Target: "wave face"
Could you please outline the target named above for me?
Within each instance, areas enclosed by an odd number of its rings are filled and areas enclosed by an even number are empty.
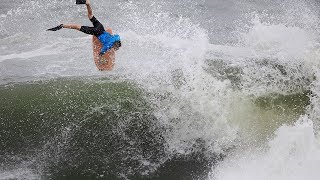
[[[74,0],[37,0],[33,1],[13,0],[1,0],[0,12],[0,179],[205,179],[209,180],[246,179],[319,179],[320,146],[319,133],[320,126],[319,53],[319,3],[315,1],[282,0],[250,1],[241,0],[215,1],[168,0],[162,1],[112,1],[91,0],[95,16],[108,27],[121,35],[123,47],[117,52],[116,68],[111,72],[99,72],[92,61],[91,37],[80,32],[64,29],[57,32],[48,32],[44,30],[62,23],[77,23],[90,26],[84,5],[75,5]]]
[[[147,172],[164,157],[164,149],[160,132],[161,128],[155,124],[155,118],[147,104],[140,95],[140,91],[127,83],[102,81],[98,82],[76,80],[58,80],[42,83],[12,85],[1,88],[1,120],[2,124],[1,143],[2,160],[6,162],[8,170],[23,162],[24,168],[30,168],[30,171],[41,170],[41,178],[65,179],[82,177],[93,178],[97,177],[114,178],[117,174],[132,175]]]

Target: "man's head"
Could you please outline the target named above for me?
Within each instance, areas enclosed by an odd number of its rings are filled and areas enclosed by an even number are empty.
[[[116,51],[121,47],[121,43],[120,36],[117,34],[114,35],[114,41],[115,39],[113,46],[114,50]]]
[[[115,51],[119,50],[119,49],[121,46],[121,41],[115,41],[113,45],[113,47]]]

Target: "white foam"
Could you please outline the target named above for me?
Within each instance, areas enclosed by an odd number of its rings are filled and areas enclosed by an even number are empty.
[[[40,175],[35,173],[34,172],[32,169],[24,168],[17,168],[17,169],[9,171],[0,171],[0,180],[16,179],[33,180],[37,179],[41,179]]]
[[[27,59],[35,57],[45,56],[57,54],[61,53],[61,51],[65,48],[61,48],[61,46],[56,48],[54,48],[52,47],[56,45],[55,44],[51,45],[48,45],[41,48],[30,51],[23,52],[16,54],[17,53],[5,55],[0,56],[0,62],[2,62],[6,60],[15,59]]]
[[[244,49],[249,49],[249,51],[235,51],[235,55],[232,62],[242,69],[241,80],[241,93],[245,96],[270,96],[272,93],[283,94],[303,92],[311,90],[313,94],[310,101],[311,105],[306,109],[306,115],[301,116],[293,125],[277,124],[270,115],[263,118],[267,123],[273,123],[270,127],[266,127],[269,132],[275,126],[280,126],[271,139],[267,140],[266,144],[258,138],[240,142],[240,146],[236,147],[235,152],[229,154],[227,158],[214,167],[209,175],[208,179],[213,180],[231,180],[236,179],[251,180],[255,179],[264,180],[298,180],[305,179],[316,180],[320,178],[320,137],[315,135],[319,133],[319,77],[319,56],[318,33],[314,28],[309,28],[308,23],[313,23],[315,19],[299,24],[294,22],[280,23],[261,22],[259,17],[254,19],[252,26],[242,37]],[[259,137],[261,133],[266,135],[266,132],[253,129],[250,133]],[[248,106],[244,107],[240,107],[233,113],[241,112],[241,109],[250,108],[255,112],[253,107]],[[244,116],[249,119],[248,122],[254,120],[250,113]],[[255,127],[252,124],[248,123],[247,130]],[[233,54],[234,51],[222,50],[222,52]],[[258,115],[263,116],[265,112]],[[300,17],[296,17],[300,22]],[[244,117],[238,117],[239,120]],[[256,139],[259,143],[254,142]],[[245,134],[248,132],[240,132]],[[259,147],[255,147],[258,143]]]
[[[259,149],[243,151],[239,151],[234,155],[218,165],[217,168],[213,169],[209,179],[222,180],[231,180],[235,179],[244,180],[252,179],[267,180],[271,179],[274,180],[302,180],[300,179],[317,180],[320,176],[320,171],[318,170],[320,166],[320,140],[318,136],[316,138],[312,121],[306,116],[302,116],[293,126],[283,125],[277,130],[273,139],[269,141],[267,149]]]
[[[219,53],[223,53],[221,54],[226,55],[230,57],[237,58],[252,58],[256,57],[256,53],[251,49],[247,47],[235,46],[221,45],[209,44],[208,47],[208,52]]]
[[[278,24],[262,23],[257,15],[253,21],[253,26],[247,33],[243,34],[243,40],[246,47],[248,47],[255,52],[258,56],[269,57],[277,57],[281,61],[291,61],[297,59],[301,59],[305,58],[307,53],[309,53],[316,44],[316,37],[317,35],[312,32],[297,26],[289,26],[282,24]]]
[[[127,74],[127,78],[131,79],[140,84],[150,93],[152,103],[158,107],[155,113],[161,123],[173,130],[164,134],[167,147],[167,151],[175,153],[187,154],[195,150],[202,150],[200,149],[192,149],[198,140],[203,140],[205,148],[211,153],[220,152],[231,145],[236,136],[236,132],[228,123],[225,116],[228,112],[228,105],[232,99],[229,99],[231,91],[229,82],[225,81],[221,82],[210,75],[203,69],[205,62],[205,56],[208,49],[209,41],[205,30],[187,20],[179,19],[177,23],[171,22],[164,27],[156,27],[146,34],[141,34],[141,32],[130,31],[120,33],[123,40],[123,49],[120,49],[117,55],[116,69],[119,68],[124,69],[123,73]],[[159,16],[165,19],[153,19],[153,21],[160,21],[158,25],[161,26],[163,22],[169,22],[171,17],[163,16]],[[167,97],[162,99],[162,96]]]

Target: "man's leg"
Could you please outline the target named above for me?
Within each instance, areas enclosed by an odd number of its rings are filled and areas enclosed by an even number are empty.
[[[63,26],[62,24],[63,28],[71,29],[75,29],[79,31],[80,31],[81,27],[81,25],[75,24],[63,24]]]
[[[78,24],[62,24],[58,26],[47,30],[48,31],[56,31],[62,29],[62,28],[73,29],[83,32],[87,34],[89,34],[93,35],[95,31],[95,28],[93,27],[82,26]]]
[[[83,32],[87,34],[94,35],[98,37],[100,35],[105,31],[103,25],[93,16],[92,9],[90,5],[90,0],[86,0],[87,11],[88,13],[88,17],[92,23],[93,23],[94,27],[83,26],[76,24],[62,24],[56,27],[47,30],[50,31],[56,31],[62,29],[62,28],[73,29]]]
[[[73,29],[84,32],[84,33],[93,35],[96,34],[97,31],[98,30],[93,27],[82,26],[77,24],[62,24],[58,26],[47,30],[50,31],[56,31],[62,29],[62,28]],[[89,19],[92,21],[91,19],[93,19],[92,9],[90,5],[90,1],[88,0],[86,0],[86,3],[88,15]],[[96,24],[94,23],[93,23],[94,25]]]
[[[88,0],[86,0],[86,4],[87,8],[88,18],[91,20],[93,16],[92,9],[90,3],[90,1]]]
[[[80,32],[81,26],[82,25],[74,24],[63,24],[63,28],[74,29],[79,30]],[[91,20],[93,18],[92,9],[90,5],[90,0],[86,0],[87,11],[88,13],[88,18]]]
[[[50,31],[56,31],[62,29],[62,28],[73,29],[80,31],[87,34],[94,35],[98,37],[99,35],[103,33],[103,31],[101,31],[101,28],[91,27],[86,26],[82,26],[78,24],[62,24],[58,26],[47,30]],[[94,16],[93,19],[95,19]]]

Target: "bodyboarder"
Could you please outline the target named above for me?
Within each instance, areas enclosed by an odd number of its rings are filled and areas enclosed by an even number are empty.
[[[93,27],[86,26],[82,26],[78,24],[60,24],[59,26],[52,28],[51,28],[46,31],[56,31],[62,29],[62,28],[73,29],[80,31],[84,33],[96,36],[102,44],[103,46],[99,54],[99,62],[102,63],[104,62],[100,62],[101,58],[106,52],[112,48],[116,51],[121,47],[121,45],[120,36],[116,34],[114,35],[111,34],[106,31],[105,31],[104,27],[95,17],[92,12],[92,9],[90,4],[90,0],[86,0],[86,4],[88,16],[89,20],[93,23]]]

